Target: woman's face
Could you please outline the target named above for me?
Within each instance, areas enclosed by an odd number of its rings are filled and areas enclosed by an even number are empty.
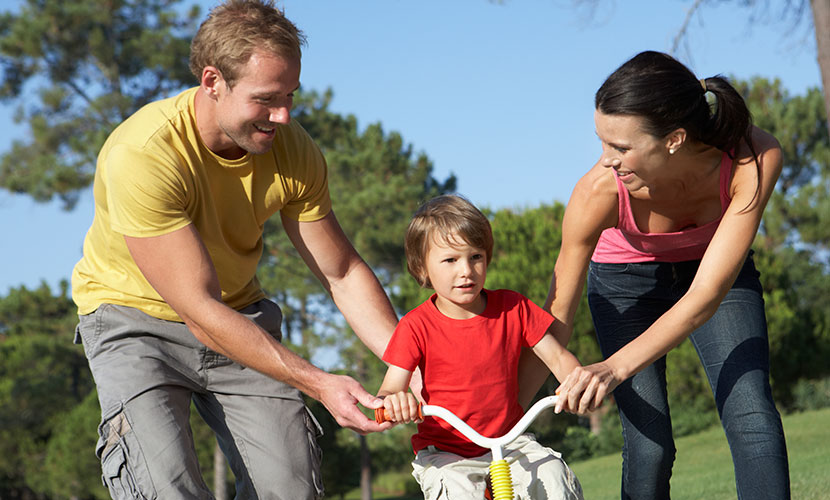
[[[596,109],[594,116],[597,135],[602,143],[602,155],[599,162],[605,167],[612,169],[630,192],[645,186],[649,186],[670,174],[670,171],[664,168],[668,158],[667,142],[644,131],[644,119],[638,116],[605,114]]]

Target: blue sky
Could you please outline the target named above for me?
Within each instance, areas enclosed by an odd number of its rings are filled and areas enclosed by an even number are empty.
[[[289,17],[307,34],[309,44],[304,53],[301,82],[305,89],[334,89],[333,111],[356,116],[361,127],[380,121],[386,131],[399,131],[407,143],[430,156],[439,180],[454,172],[459,180],[459,191],[480,206],[520,208],[566,200],[578,178],[595,162],[600,150],[593,123],[593,94],[606,76],[627,59],[645,49],[669,51],[692,0],[660,0],[648,1],[598,0],[596,8],[570,0],[504,0],[501,4],[482,0],[359,0],[287,0],[280,2]],[[784,0],[770,0],[766,11],[750,10],[736,6],[705,7],[692,19],[684,47],[675,55],[701,77],[719,74],[746,79],[755,76],[780,79],[792,95],[820,85],[814,38],[806,23],[796,26],[782,15]],[[42,204],[0,190],[0,263],[0,295],[17,286],[37,287],[42,280],[53,287],[70,276],[92,216],[92,194],[87,190],[73,212],[63,212],[57,203]],[[13,139],[25,137],[26,130],[12,124],[13,105],[0,106],[0,121],[7,132],[0,137],[0,151],[7,151]],[[16,9],[21,0],[13,0],[3,9]],[[213,0],[198,2],[206,8],[215,4]]]

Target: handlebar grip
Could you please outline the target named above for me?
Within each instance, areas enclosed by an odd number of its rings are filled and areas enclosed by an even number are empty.
[[[380,424],[392,420],[388,416],[385,408],[378,408],[374,410],[375,418],[376,423]],[[422,410],[422,405],[419,404],[418,409],[418,418],[422,420],[424,418]]]

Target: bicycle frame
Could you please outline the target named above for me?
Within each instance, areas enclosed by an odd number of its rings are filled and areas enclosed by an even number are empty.
[[[444,420],[475,444],[483,448],[490,448],[493,458],[490,465],[490,474],[493,496],[493,500],[513,500],[512,480],[510,474],[509,466],[503,456],[503,451],[502,447],[510,443],[523,433],[536,417],[545,409],[555,405],[558,399],[555,394],[544,398],[535,403],[515,425],[505,434],[499,437],[484,437],[450,411],[440,406],[434,405],[421,405],[419,409],[419,417],[428,416],[435,416]],[[384,407],[375,410],[375,419],[379,424],[387,420]]]

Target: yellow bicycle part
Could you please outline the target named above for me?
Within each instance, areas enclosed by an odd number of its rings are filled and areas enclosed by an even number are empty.
[[[509,467],[506,460],[502,459],[492,461],[489,467],[491,486],[492,486],[493,500],[513,500],[513,494],[512,481]]]

